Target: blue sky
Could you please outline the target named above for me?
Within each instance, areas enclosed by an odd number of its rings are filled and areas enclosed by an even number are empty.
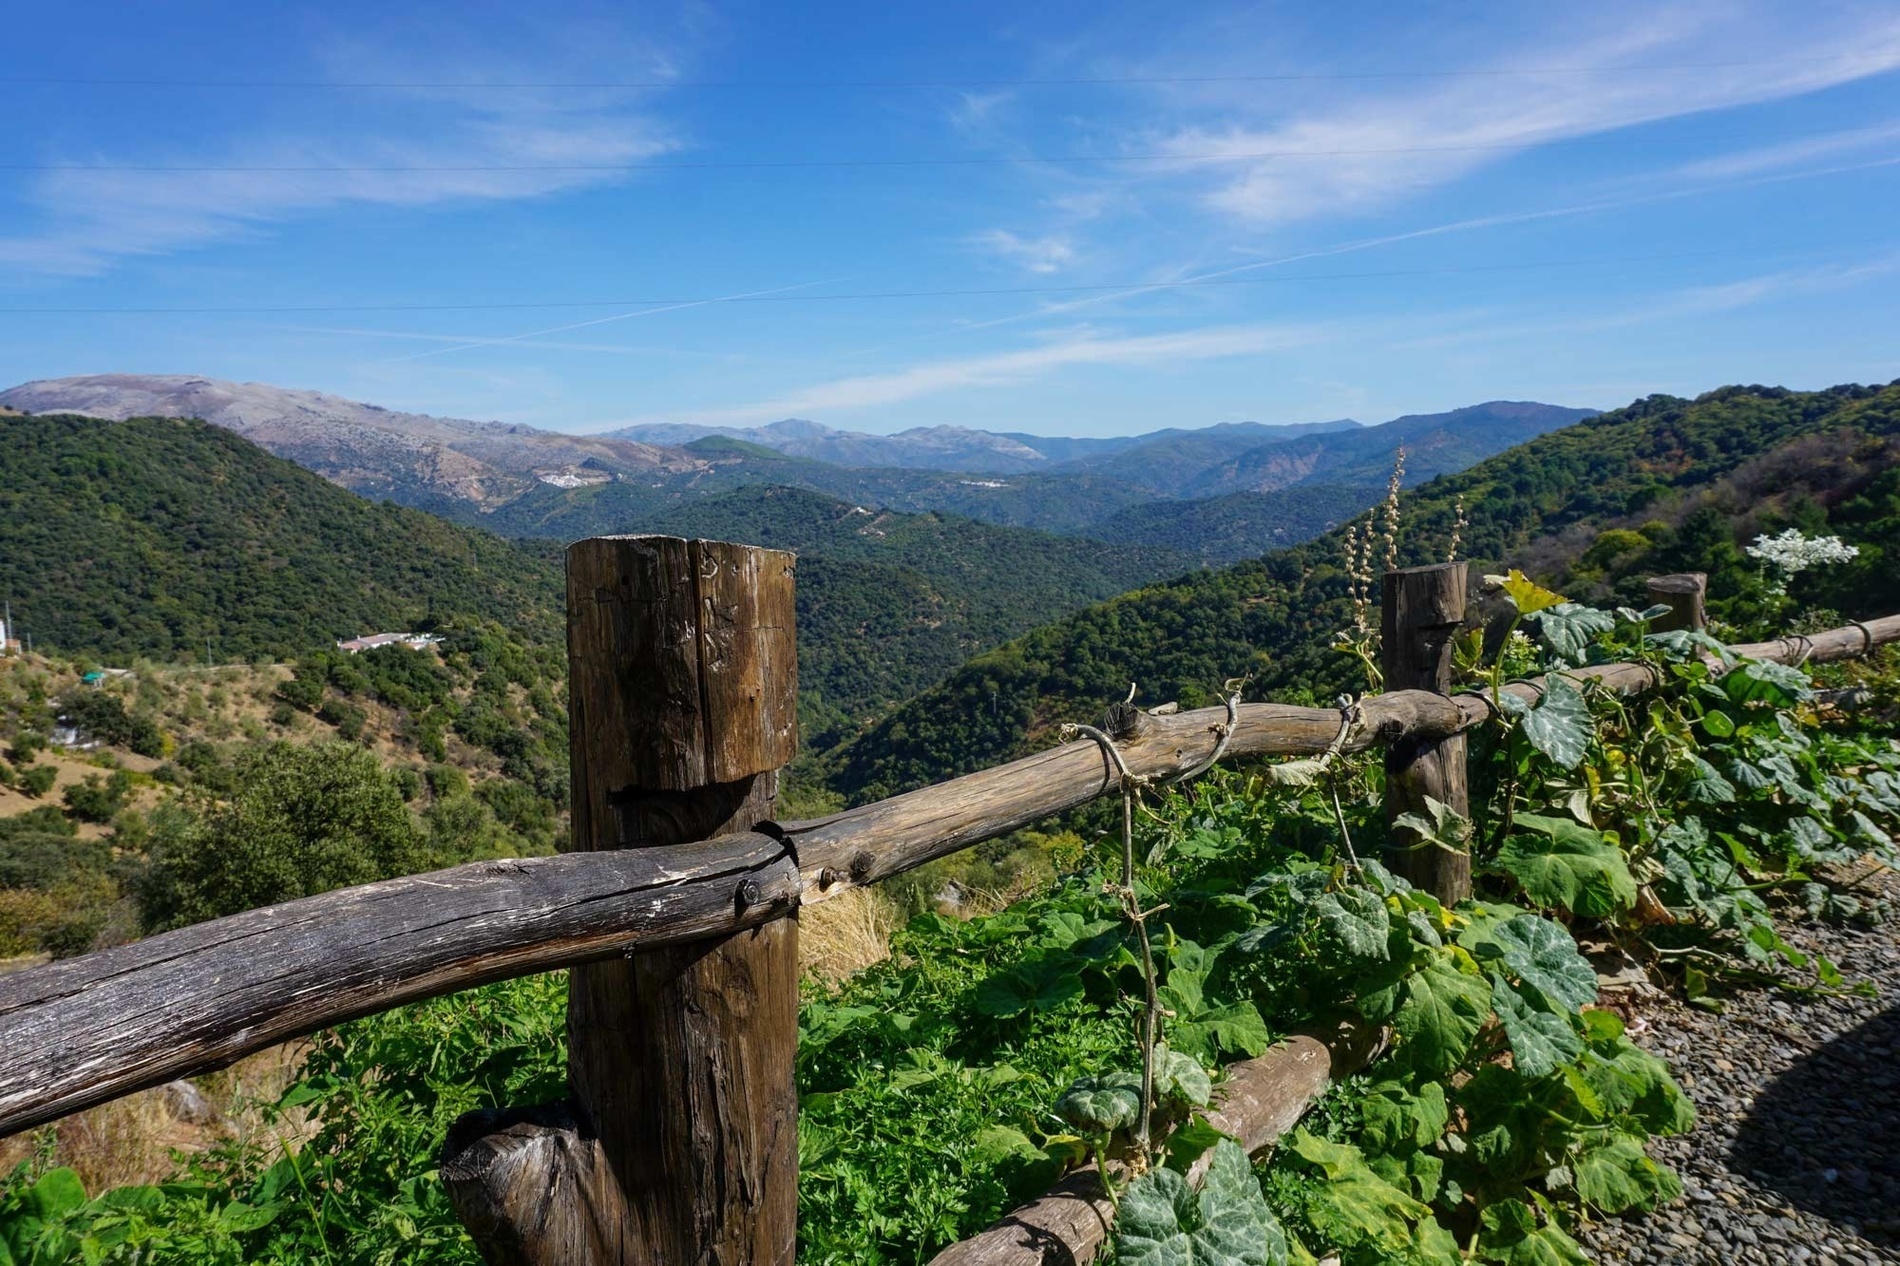
[[[1099,435],[1237,420],[1376,419],[1502,397],[1610,407],[1654,390],[1690,394],[1736,380],[1808,387],[1900,377],[1900,5],[1884,3],[1308,4],[605,5],[362,4],[38,5],[9,14],[8,125],[0,135],[0,383],[93,372],[185,372],[327,390],[386,406],[584,431],[655,419],[753,425],[792,415],[871,432],[943,424]]]

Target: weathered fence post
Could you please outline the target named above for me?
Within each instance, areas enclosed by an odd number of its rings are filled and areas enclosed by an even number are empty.
[[[1707,582],[1707,574],[1698,572],[1666,575],[1648,578],[1647,589],[1650,606],[1665,605],[1671,610],[1653,619],[1648,627],[1653,631],[1658,632],[1683,629],[1701,631],[1706,623],[1705,601]]]
[[[795,1057],[798,995],[796,918],[787,916],[731,937],[571,969],[568,1024],[570,1102],[548,1109],[482,1115],[459,1124],[445,1151],[444,1178],[464,1220],[490,1263],[784,1266],[794,1258],[797,1206]],[[773,816],[779,769],[794,755],[796,698],[792,555],[780,551],[663,537],[609,537],[578,541],[567,555],[573,850],[635,848],[686,842],[748,829]],[[732,899],[739,907],[762,900],[756,885],[739,876]]]
[[[1448,905],[1471,895],[1470,854],[1423,844],[1411,830],[1395,826],[1397,817],[1408,812],[1425,813],[1427,796],[1469,816],[1465,736],[1459,733],[1442,739],[1402,737],[1387,745],[1385,810],[1390,828],[1387,867]],[[1465,617],[1467,566],[1459,561],[1386,572],[1382,594],[1382,669],[1386,691],[1425,690],[1447,695],[1450,689],[1452,644]]]

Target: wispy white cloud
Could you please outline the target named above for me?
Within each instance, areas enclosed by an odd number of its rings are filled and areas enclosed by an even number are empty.
[[[1525,313],[1470,313],[1456,328],[1444,329],[1446,322],[1434,319],[1435,332],[1398,340],[1391,347],[1415,349],[1470,345],[1507,344],[1519,339],[1611,331],[1658,323],[1713,317],[1784,299],[1837,292],[1900,274],[1900,252],[1884,251],[1861,260],[1835,261],[1661,291],[1617,310],[1545,320]]]
[[[764,356],[753,351],[736,348],[706,349],[667,344],[596,342],[529,338],[513,340],[520,346],[544,350],[603,354],[617,356],[702,359],[726,363],[757,363],[808,366],[807,358]],[[287,325],[280,327],[287,332],[357,339],[377,339],[398,342],[416,342],[440,345],[476,346],[485,344],[488,336],[466,333],[439,333],[385,328]]]
[[[993,229],[973,236],[969,240],[970,244],[1035,274],[1052,274],[1076,261],[1077,251],[1072,238],[1066,233],[1052,233],[1034,237],[1026,237],[1005,229]]]
[[[670,413],[634,421],[669,420],[716,424],[736,424],[889,405],[954,390],[1020,384],[1072,366],[1157,366],[1262,354],[1304,346],[1327,337],[1325,326],[1251,324],[1197,329],[1152,336],[1107,337],[1087,332],[1035,347],[982,356],[926,362],[892,372],[842,378],[755,403],[719,409]]]
[[[545,336],[684,310],[740,301],[805,289],[839,279],[822,279],[814,281],[708,298],[648,307],[510,335],[489,337],[402,356],[384,358],[386,363],[421,359],[507,344],[523,344]]]
[[[1677,174],[1688,179],[1711,180],[1732,179],[1783,170],[1814,160],[1871,149],[1900,140],[1900,120],[1872,126],[1839,130],[1816,136],[1747,149],[1686,164],[1678,169]]]
[[[323,107],[304,127],[236,129],[193,149],[46,153],[48,166],[19,195],[39,227],[0,239],[0,265],[31,272],[76,275],[100,273],[126,257],[155,255],[267,232],[271,225],[348,205],[419,208],[544,197],[564,191],[628,178],[608,168],[638,163],[685,147],[684,137],[654,113],[650,97],[616,92],[567,93],[423,88],[384,92],[365,110],[356,102],[317,98]],[[355,48],[326,60],[336,81],[407,81],[419,78],[411,58],[384,50]],[[430,76],[454,81],[522,81],[548,72],[525,57],[494,59],[431,64]]]
[[[1689,115],[1781,99],[1824,89],[1900,68],[1900,11],[1881,7],[1827,12],[1732,4],[1676,6],[1666,9],[1592,8],[1594,30],[1559,24],[1523,46],[1501,49],[1489,74],[1410,81],[1399,87],[1352,95],[1333,107],[1264,106],[1234,92],[1194,103],[1191,121],[1158,120],[1129,139],[1129,145],[1183,156],[1164,176],[1188,180],[1209,207],[1249,224],[1275,224],[1323,214],[1379,209],[1410,193],[1439,186],[1521,151]],[[1697,63],[1694,73],[1643,73],[1615,68],[1662,61]],[[1566,73],[1522,74],[1538,66],[1562,69]],[[1598,73],[1567,73],[1579,67],[1604,68]]]

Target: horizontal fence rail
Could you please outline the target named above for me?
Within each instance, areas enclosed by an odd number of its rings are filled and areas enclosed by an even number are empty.
[[[224,1066],[242,1056],[349,1019],[487,982],[729,935],[853,888],[876,882],[1118,790],[1118,775],[1097,743],[1081,741],[819,820],[663,847],[484,862],[342,890],[224,918],[0,978],[0,1137],[171,1079]],[[1214,707],[1166,716],[1122,709],[1114,738],[1131,774],[1159,781],[1189,772],[1206,761],[1229,714]],[[1452,735],[1488,720],[1493,707],[1484,695],[1407,690],[1366,698],[1342,746],[1356,751],[1404,737]],[[1271,704],[1241,704],[1223,755],[1310,755],[1326,751],[1340,736],[1340,711]],[[1900,638],[1900,614],[1820,633],[1731,648],[1742,657],[1786,663],[1820,663],[1856,657]],[[1563,676],[1632,694],[1657,684],[1653,670],[1639,663],[1567,669]],[[1542,678],[1503,687],[1530,703],[1542,694]]]

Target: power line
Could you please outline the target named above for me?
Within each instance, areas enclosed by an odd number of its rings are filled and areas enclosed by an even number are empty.
[[[1473,144],[1167,153],[994,156],[943,158],[735,160],[699,160],[602,164],[289,165],[11,163],[0,164],[0,171],[33,172],[329,174],[580,173],[622,173],[707,170],[934,167],[1244,161],[1428,153],[1505,152],[1566,146],[1591,148],[1679,144],[1673,137],[1576,137]],[[1745,140],[1763,144],[1781,144],[1830,135],[1822,132],[1775,136],[1728,134],[1698,137],[1702,142]]]
[[[1628,64],[1597,66],[1483,67],[1368,71],[1278,73],[1249,75],[1135,76],[825,80],[745,80],[453,81],[210,80],[53,76],[0,76],[0,85],[169,88],[176,89],[419,90],[494,91],[543,90],[754,89],[785,90],[1120,86],[1125,85],[1195,85],[1421,79],[1477,77],[1587,76],[1605,74],[1645,74],[1808,65],[1850,64],[1848,58],[1778,59]]]
[[[1718,251],[1599,257],[1430,268],[1191,279],[1178,281],[1150,280],[1092,284],[867,291],[826,294],[753,294],[705,297],[637,298],[452,304],[340,304],[318,305],[95,307],[78,306],[0,307],[0,315],[265,315],[358,312],[441,312],[732,304],[798,303],[1088,293],[1282,284],[1288,283],[1477,274],[1715,258],[1778,259],[1867,246],[1889,246],[1900,250],[1900,243],[1854,242],[1819,248],[1776,252]]]

